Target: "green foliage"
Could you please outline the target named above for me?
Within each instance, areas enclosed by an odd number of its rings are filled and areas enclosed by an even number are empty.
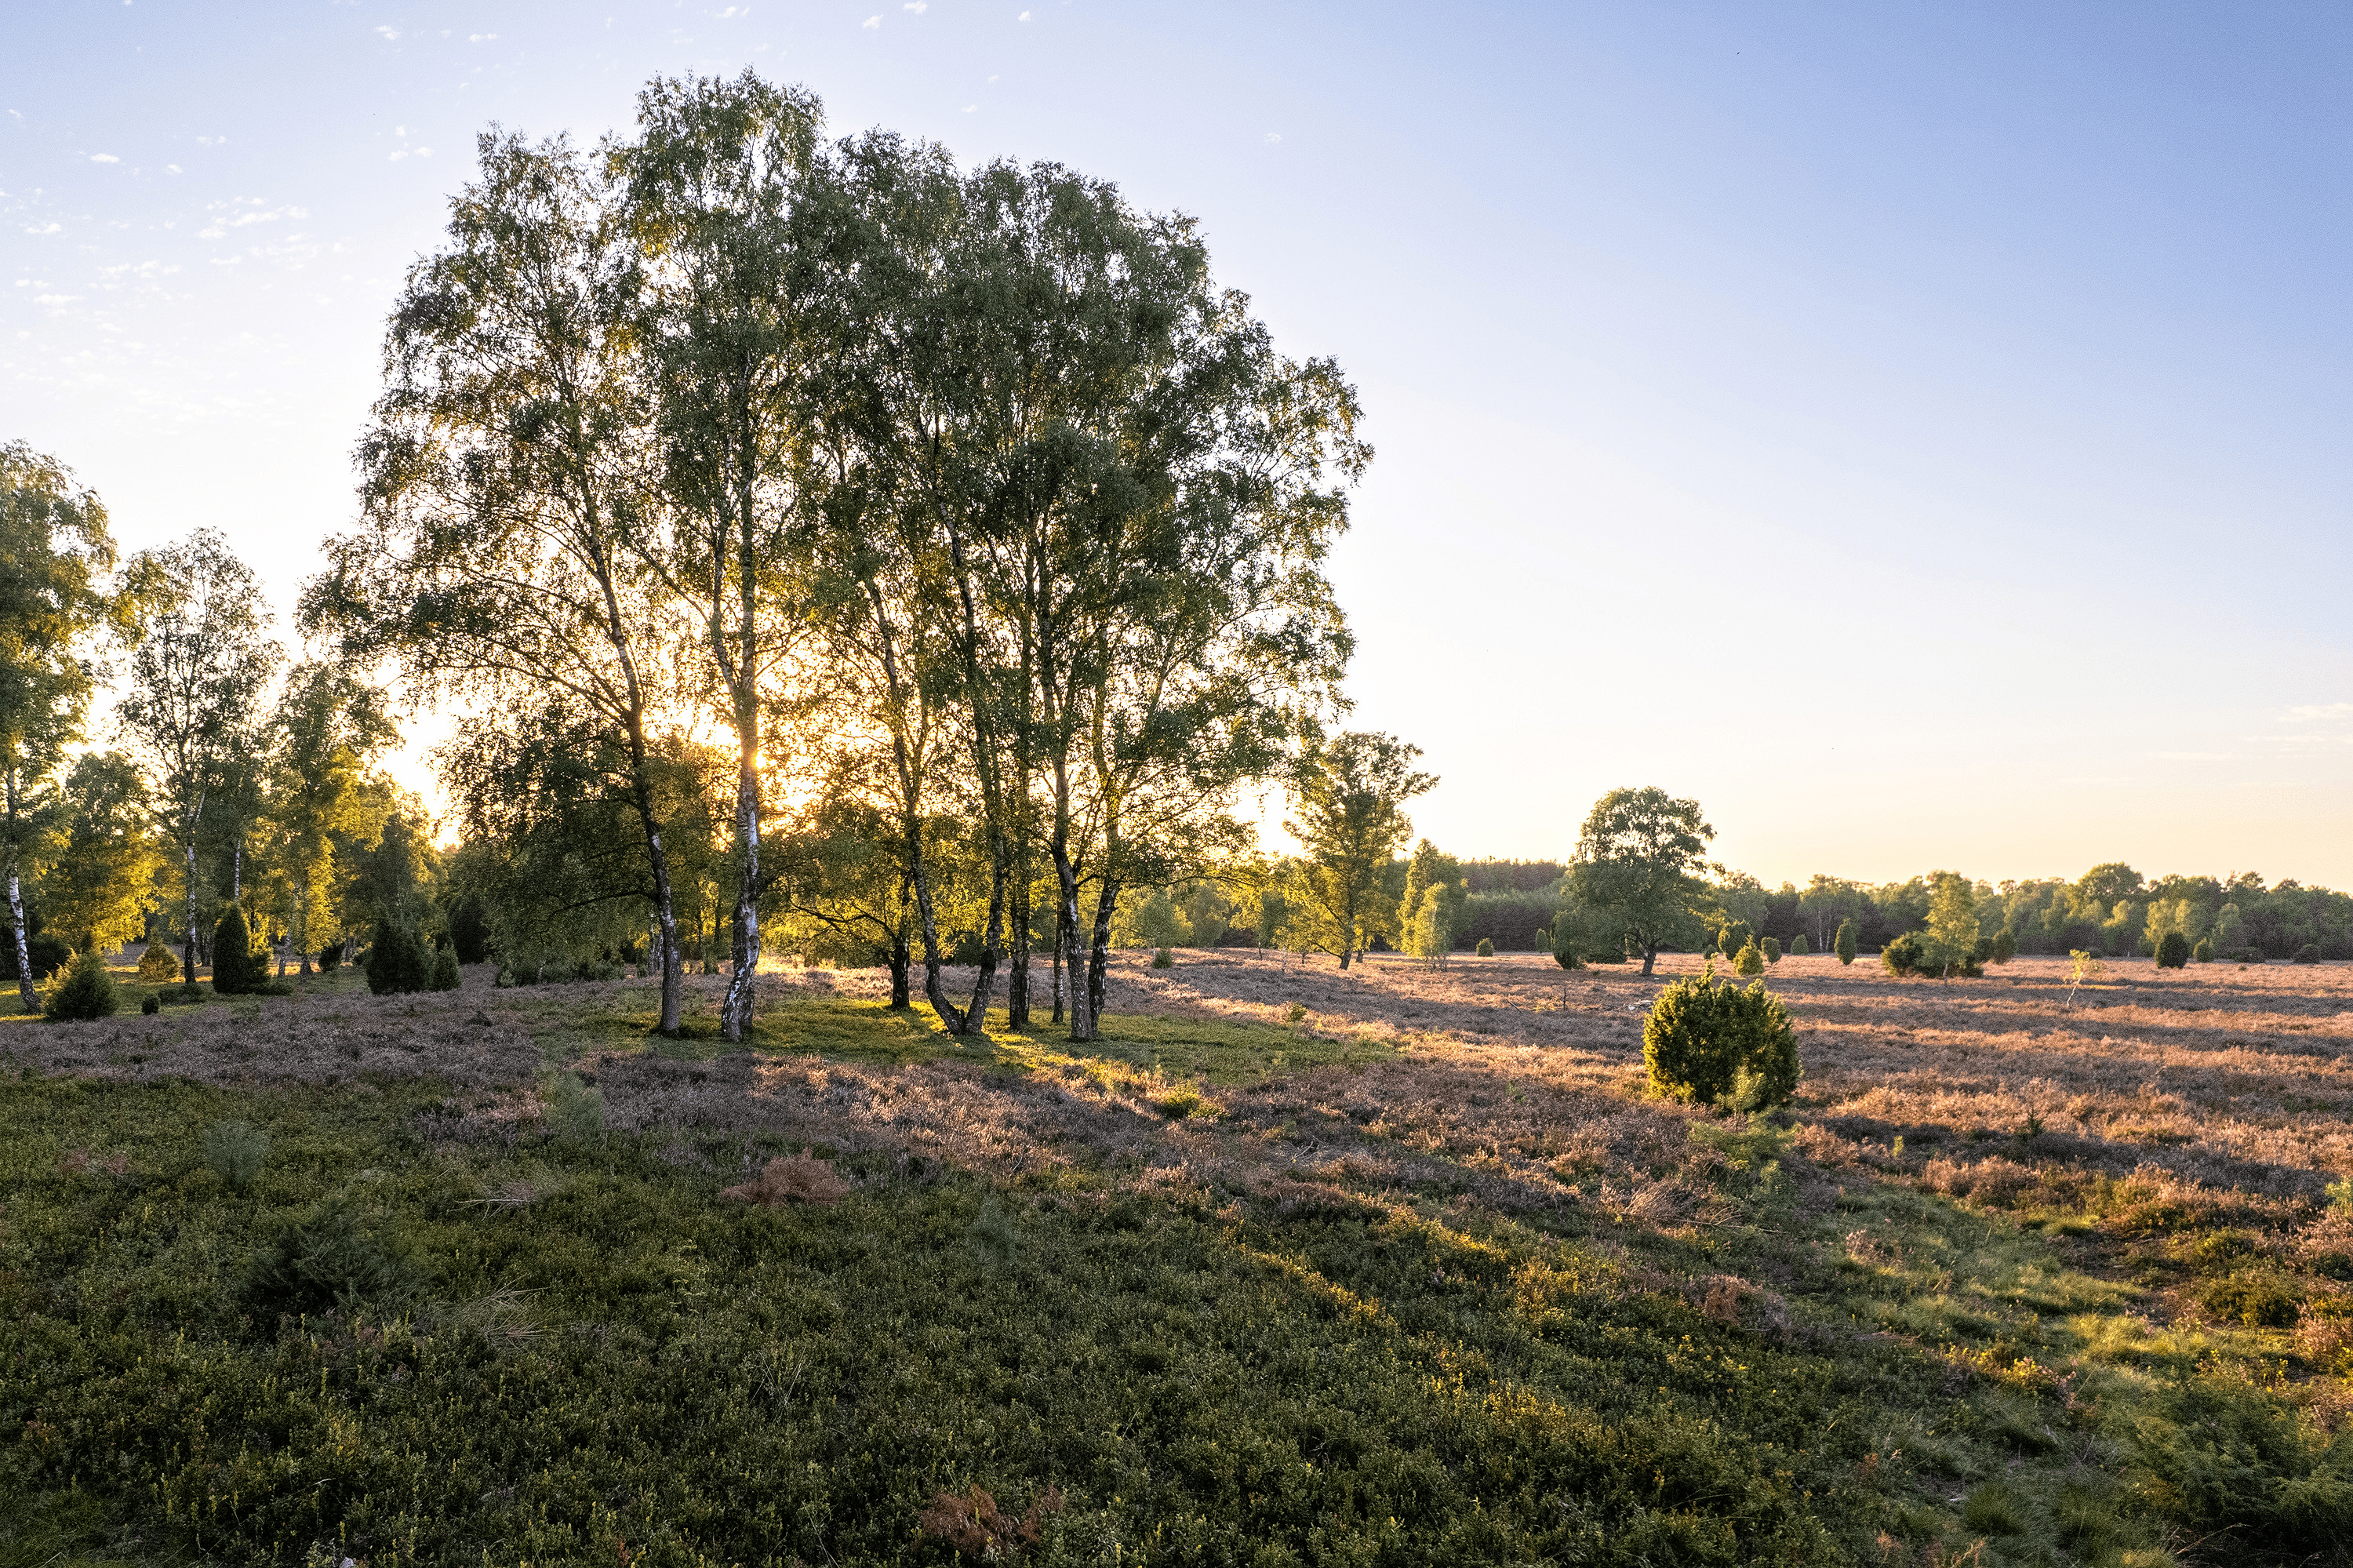
[[[2137,1457],[2152,1477],[2147,1490],[2158,1508],[2204,1536],[2228,1534],[2238,1552],[2331,1552],[2353,1535],[2353,1433],[2328,1434],[2300,1411],[2264,1397],[2260,1390],[2225,1376],[2193,1375],[2162,1393],[2133,1430]]]
[[[1793,937],[1788,950],[1790,956],[1810,956],[1811,952],[1810,943],[1807,936],[1801,933]]]
[[[1494,956],[1495,950],[1493,941],[1483,938],[1479,940],[1474,950],[1477,957],[1483,958],[1491,958]]]
[[[178,980],[182,977],[183,968],[180,955],[174,952],[167,942],[159,938],[147,942],[136,971],[136,978],[142,981],[152,983]]]
[[[1672,798],[1655,787],[1615,789],[1597,801],[1584,822],[1568,881],[1574,896],[1605,923],[1606,930],[1642,956],[1644,975],[1649,975],[1662,947],[1701,940],[1697,908],[1709,894],[1700,874],[1708,867],[1703,857],[1714,832],[1694,800]]]
[[[253,950],[251,937],[238,901],[228,902],[216,927],[213,952],[213,990],[222,995],[248,994],[259,991],[269,980],[267,961]]]
[[[1745,977],[1754,977],[1763,974],[1766,965],[1765,957],[1753,938],[1742,946],[1733,959],[1733,965],[1737,973]]]
[[[2292,957],[2292,961],[2300,964],[2317,964],[2320,960],[2320,952],[2316,944],[2307,944],[2295,950]]]
[[[340,967],[343,959],[343,944],[340,939],[323,946],[314,957],[322,973],[332,973]]]
[[[43,1011],[50,1021],[92,1021],[111,1016],[117,1012],[121,1002],[115,982],[101,956],[92,949],[78,955],[65,977],[49,990]]]
[[[1713,1104],[1726,1102],[1737,1087],[1757,1106],[1785,1104],[1795,1093],[1800,1072],[1795,1031],[1785,1006],[1758,981],[1743,990],[1715,978],[1712,962],[1696,977],[1687,977],[1664,989],[1651,1009],[1643,1028],[1644,1057],[1652,1090],[1677,1098]],[[1749,1081],[1735,1084],[1745,1070]]]
[[[1990,950],[1987,956],[1991,962],[1998,964],[2007,963],[2017,955],[2018,948],[2017,931],[2006,925],[1994,935]]]
[[[69,944],[53,935],[37,929],[27,939],[27,954],[32,979],[36,981],[47,980],[73,959],[76,950]],[[17,980],[16,957],[11,933],[0,925],[0,979]]]
[[[203,1148],[206,1162],[217,1177],[234,1190],[248,1188],[260,1170],[271,1145],[269,1137],[245,1120],[230,1119],[212,1122],[204,1134]]]
[[[161,999],[157,993],[151,991],[142,996],[141,1006],[142,1014],[152,1016],[159,1012],[162,1005]]]
[[[1909,976],[1921,971],[1926,959],[1921,942],[1912,934],[1906,933],[1887,943],[1881,951],[1881,965],[1889,974],[1900,977]]]
[[[2158,941],[2155,956],[2157,967],[2160,969],[2179,969],[2187,967],[2190,957],[2190,946],[2179,929],[2172,929],[2165,932]]]
[[[457,954],[451,946],[442,946],[434,952],[427,989],[437,991],[447,991],[459,990],[462,982]]]
[[[1778,938],[1767,937],[1762,938],[1760,944],[1766,961],[1769,964],[1776,964],[1780,961],[1782,955],[1780,945]]]
[[[1855,922],[1852,918],[1841,921],[1837,930],[1833,949],[1841,965],[1851,965],[1856,957],[1858,949]]]
[[[407,1245],[385,1224],[370,1223],[357,1212],[351,1199],[340,1192],[312,1205],[281,1224],[254,1255],[241,1279],[241,1298],[258,1318],[320,1313],[333,1308],[349,1315],[364,1305],[395,1306],[422,1286],[427,1277]]]
[[[2190,956],[2191,961],[2200,964],[2212,962],[2214,959],[2214,948],[2211,939],[2200,938],[2192,948]]]
[[[381,995],[425,991],[430,976],[427,956],[415,932],[405,924],[388,916],[378,919],[364,967],[371,993]]]
[[[472,965],[485,961],[490,955],[491,931],[486,905],[479,895],[468,894],[459,901],[449,915],[449,937],[459,964]]]
[[[1715,948],[1726,959],[1735,958],[1743,948],[1752,944],[1755,939],[1753,928],[1746,921],[1734,919],[1726,922],[1720,927],[1715,936]]]
[[[1166,969],[1174,967],[1174,960],[1171,949],[1165,946],[1155,948],[1151,963],[1152,968],[1157,969]]]
[[[604,1108],[601,1091],[588,1086],[578,1074],[568,1071],[552,1071],[541,1078],[540,1094],[545,1119],[551,1132],[558,1138],[575,1141],[594,1138],[604,1130]]]

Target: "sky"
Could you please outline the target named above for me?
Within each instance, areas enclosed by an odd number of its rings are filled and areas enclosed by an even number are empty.
[[[879,125],[944,143],[962,160],[1053,160],[1117,182],[1137,206],[1198,217],[1222,281],[1247,291],[1285,352],[1336,357],[1359,390],[1376,451],[1331,571],[1358,638],[1350,722],[1415,742],[1442,782],[1413,806],[1418,831],[1461,856],[1567,857],[1591,801],[1613,786],[1655,784],[1702,802],[1722,862],[1764,878],[2075,875],[2094,863],[2353,885],[2353,11],[2321,5],[1123,5],[1094,0],[859,0],[854,4],[189,4],[94,0],[13,15],[0,120],[0,434],[59,457],[103,497],[129,549],[223,528],[284,610],[353,510],[351,451],[375,389],[384,319],[407,266],[434,247],[487,124],[592,142],[628,130],[648,77],[753,69],[817,91],[839,133]]]

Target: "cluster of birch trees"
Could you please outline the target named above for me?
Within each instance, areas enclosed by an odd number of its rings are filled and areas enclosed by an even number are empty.
[[[1112,185],[1055,164],[957,166],[942,148],[882,132],[828,141],[814,98],[746,76],[651,82],[634,133],[590,149],[493,131],[438,248],[413,269],[389,322],[381,396],[360,449],[364,513],[302,595],[300,627],[347,667],[377,671],[466,715],[441,758],[483,881],[584,905],[625,895],[648,919],[665,1031],[681,1022],[681,863],[724,880],[729,966],[720,1028],[738,1039],[751,1023],[765,915],[860,926],[955,1034],[981,1029],[1002,976],[1014,1024],[1029,1022],[1033,932],[1041,932],[1073,1038],[1093,1038],[1113,918],[1123,891],[1182,876],[1248,842],[1230,809],[1242,785],[1313,776],[1351,643],[1322,566],[1346,521],[1345,491],[1367,461],[1354,393],[1332,363],[1282,355],[1241,294],[1219,287],[1193,222],[1134,210]],[[969,891],[979,937],[969,991],[947,991],[942,904],[949,880]],[[714,746],[732,777],[716,825],[703,788]]]

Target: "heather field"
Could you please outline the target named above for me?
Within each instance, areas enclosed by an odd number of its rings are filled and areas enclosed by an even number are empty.
[[[2066,963],[2022,959],[1952,985],[1791,957],[1767,976],[1797,1018],[1807,1075],[1789,1113],[1744,1121],[1643,1097],[1641,1022],[1685,959],[1568,972],[1532,958],[1364,964],[1180,950],[1172,969],[1119,959],[1103,1044],[1074,1048],[1047,1029],[960,1044],[882,1003],[878,976],[823,969],[769,974],[754,1050],[712,1039],[718,980],[698,980],[689,1040],[649,1040],[651,989],[632,980],[497,990],[480,969],[456,992],[370,998],[353,978],[92,1023],[2,1022],[0,1562],[582,1563],[2339,1563],[2353,1534],[2353,971],[2343,966],[2110,964],[2075,985]]]

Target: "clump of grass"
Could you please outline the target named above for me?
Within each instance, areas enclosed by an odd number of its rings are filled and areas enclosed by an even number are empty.
[[[1153,1103],[1163,1115],[1173,1120],[1182,1120],[1199,1114],[1208,1107],[1208,1103],[1198,1090],[1188,1085],[1179,1085],[1158,1097]]]
[[[206,1163],[223,1182],[236,1191],[248,1188],[267,1159],[271,1139],[247,1121],[234,1119],[213,1122],[206,1130],[202,1143]]]
[[[406,1247],[362,1221],[347,1200],[336,1195],[318,1203],[283,1226],[253,1257],[244,1276],[242,1293],[248,1304],[264,1313],[306,1314],[338,1309],[349,1313],[368,1299],[404,1298],[422,1284],[425,1274]]]
[[[544,1118],[550,1131],[562,1139],[577,1140],[592,1138],[604,1130],[604,1106],[601,1092],[588,1086],[575,1072],[555,1071],[543,1075],[540,1087]]]

